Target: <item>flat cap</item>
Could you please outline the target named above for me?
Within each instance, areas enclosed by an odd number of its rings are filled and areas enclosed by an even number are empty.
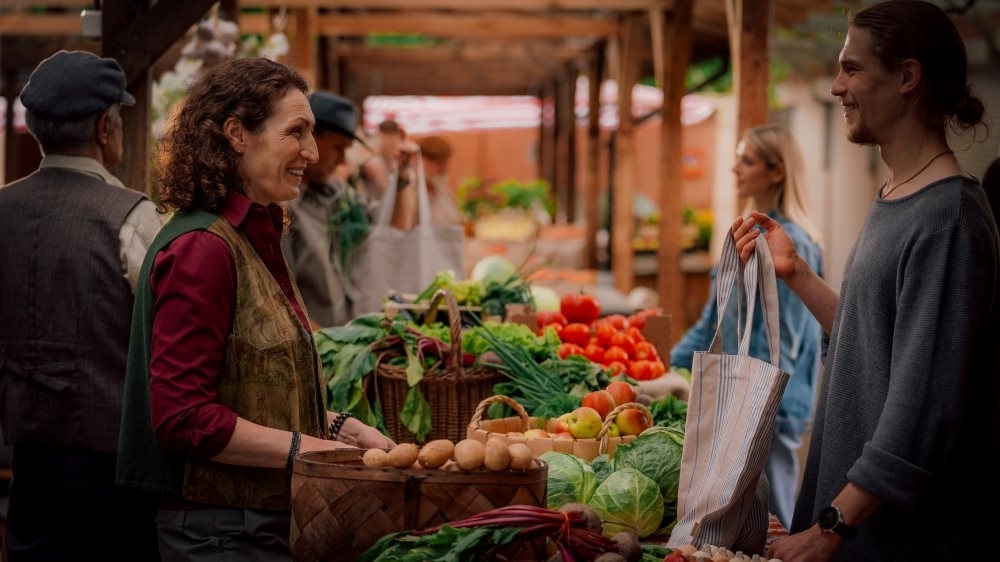
[[[91,52],[61,50],[44,60],[34,69],[20,95],[21,102],[28,110],[41,116],[74,119],[96,114],[115,104],[135,105],[135,98],[125,90],[126,76],[120,64],[115,59],[99,57]]]
[[[309,96],[309,102],[317,123],[321,124],[339,133],[356,140],[367,147],[366,142],[355,134],[358,122],[357,110],[353,102],[339,95],[321,91],[316,91]]]

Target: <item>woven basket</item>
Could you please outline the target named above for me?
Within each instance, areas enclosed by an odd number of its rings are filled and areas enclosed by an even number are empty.
[[[521,405],[507,396],[495,395],[482,401],[475,411],[467,428],[467,437],[485,443],[490,437],[501,436],[510,441],[523,441],[537,457],[549,451],[568,453],[589,461],[604,453],[612,456],[617,445],[631,441],[635,436],[608,437],[607,433],[617,414],[628,409],[639,409],[646,418],[648,423],[652,425],[652,415],[646,407],[638,403],[629,403],[618,406],[607,415],[597,437],[582,439],[560,439],[546,438],[526,439],[522,436],[513,435],[535,428],[544,429],[550,433],[554,431],[555,420],[548,420],[529,416]],[[514,409],[518,416],[489,420],[482,419],[488,407],[495,402],[502,402]]]
[[[447,303],[451,341],[451,346],[441,364],[427,369],[419,383],[419,387],[431,410],[432,429],[425,441],[437,439],[449,439],[456,443],[465,437],[468,422],[480,401],[492,395],[494,384],[503,381],[503,374],[493,367],[477,366],[466,368],[462,367],[461,333],[461,317],[456,301],[450,292],[443,290],[436,292],[425,317],[432,319],[437,316],[437,309],[442,301]],[[385,424],[391,438],[398,443],[418,441],[415,435],[408,430],[400,418],[409,388],[405,367],[380,362],[375,371],[375,385],[376,399],[381,401]]]
[[[292,500],[291,542],[294,560],[299,562],[328,561],[352,561],[388,533],[424,528],[469,517],[498,507],[517,504],[546,507],[546,463],[526,471],[490,471],[460,472],[431,469],[367,468],[360,462],[365,450],[345,449],[333,451],[317,451],[300,454],[294,460],[291,486]],[[540,559],[529,555],[527,559]]]

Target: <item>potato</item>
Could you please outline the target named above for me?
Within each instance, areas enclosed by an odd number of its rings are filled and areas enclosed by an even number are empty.
[[[381,449],[373,448],[366,451],[361,459],[365,467],[385,467],[387,464],[387,451]]]
[[[531,449],[525,443],[514,443],[508,447],[510,457],[510,461],[509,465],[511,470],[524,471],[532,467],[533,461],[533,457]]]
[[[496,437],[490,437],[485,447],[484,466],[488,469],[494,471],[500,471],[508,469],[511,459],[511,455],[508,446],[503,439]]]
[[[482,467],[485,456],[485,447],[482,442],[472,439],[464,439],[454,446],[454,458],[459,467],[465,471],[472,471],[477,470]]]
[[[417,461],[419,451],[417,446],[412,443],[403,443],[395,446],[387,455],[387,465],[398,468],[408,468]]]
[[[423,446],[419,451],[418,460],[423,467],[434,469],[438,468],[445,464],[452,456],[455,448],[453,443],[449,439],[433,440]]]

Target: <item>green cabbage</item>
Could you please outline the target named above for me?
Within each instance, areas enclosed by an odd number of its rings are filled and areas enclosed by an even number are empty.
[[[614,470],[612,459],[606,454],[599,455],[591,461],[591,465],[597,475],[598,483],[603,482]]]
[[[628,468],[633,468],[653,480],[658,486],[666,504],[676,503],[684,440],[684,434],[676,429],[657,426],[646,430],[630,442],[617,445],[614,454],[614,467],[616,471]]]
[[[549,450],[538,458],[548,464],[547,485],[547,506],[551,509],[557,509],[566,503],[579,503],[588,504],[597,486],[597,476],[590,464],[573,455]]]
[[[659,527],[663,517],[664,503],[657,483],[640,472],[631,468],[625,468],[612,473],[596,489],[589,505],[596,510],[603,521],[604,535],[610,537],[621,531],[631,532],[640,538],[653,534]]]

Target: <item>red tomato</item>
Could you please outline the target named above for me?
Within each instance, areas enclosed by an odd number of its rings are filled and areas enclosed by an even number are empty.
[[[610,347],[612,338],[618,333],[616,328],[609,323],[599,321],[594,325],[596,326],[595,330],[597,342],[600,345],[604,347]]]
[[[544,336],[547,331],[551,330],[555,333],[556,337],[561,339],[560,335],[563,328],[563,326],[556,324],[550,324],[543,327],[539,327],[537,334],[539,337]]]
[[[632,337],[636,343],[646,341],[646,340],[640,329],[633,326],[629,326],[625,331],[625,333]]]
[[[610,315],[603,318],[602,321],[609,323],[617,329],[617,330],[622,331],[628,328],[629,324],[628,320],[625,315],[619,314],[613,314],[615,315]]]
[[[654,371],[653,362],[648,360],[637,360],[630,363],[630,373],[633,378],[637,380],[650,380],[657,377],[653,376]]]
[[[664,363],[660,359],[652,360],[651,361],[653,373],[653,378],[657,378],[665,374],[667,370]]]
[[[645,341],[635,343],[635,350],[632,357],[637,360],[653,360],[658,359],[658,354],[655,347],[652,343]]]
[[[560,358],[564,359],[571,355],[584,355],[584,348],[574,344],[570,343],[564,343],[559,345],[557,349],[557,353]]]
[[[538,311],[535,315],[536,324],[541,328],[549,325],[556,324],[564,326],[568,323],[567,320],[563,314],[557,311]]]
[[[613,361],[606,365],[607,369],[612,377],[624,374],[628,374],[628,368],[626,364],[622,362],[617,361]]]
[[[602,363],[605,352],[605,348],[596,344],[589,344],[583,351],[583,355],[589,360],[595,363]]]
[[[598,301],[594,296],[581,293],[568,293],[561,298],[560,305],[560,311],[567,319],[570,323],[581,323],[589,325],[597,319],[600,313],[600,305]]]
[[[616,346],[621,348],[628,354],[629,358],[633,357],[635,350],[635,340],[630,336],[622,332],[617,332],[611,339],[609,347]]]
[[[686,562],[687,560],[686,556],[682,552],[678,550],[673,550],[670,554],[666,556],[663,562]]]
[[[629,361],[629,356],[621,347],[613,346],[606,350],[603,359],[603,364],[607,365],[616,361],[626,363]]]
[[[646,317],[640,314],[636,313],[627,317],[628,322],[630,327],[634,327],[641,330],[645,325],[646,321]]]
[[[580,323],[570,323],[564,327],[560,333],[560,338],[562,342],[574,344],[582,348],[588,345],[590,338],[590,329],[587,325]]]

